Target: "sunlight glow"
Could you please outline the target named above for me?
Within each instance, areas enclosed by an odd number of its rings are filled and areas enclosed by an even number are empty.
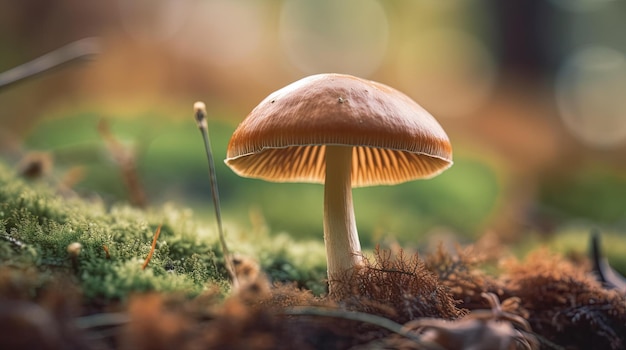
[[[561,117],[564,123],[573,135],[590,146],[601,148],[609,148],[617,146],[626,140],[626,99],[624,93],[626,89],[626,59],[623,53],[608,47],[586,47],[571,55],[559,69],[556,81],[555,91]]]
[[[121,21],[124,28],[129,35],[140,42],[151,43],[158,43],[169,39],[173,36],[181,29],[189,14],[189,3],[172,0],[118,0],[118,7]]]
[[[377,0],[289,0],[284,3],[280,16],[279,30],[281,44],[290,62],[301,71],[310,74],[325,72],[343,73],[366,77],[379,67],[387,51],[388,37],[388,22],[386,12]]]
[[[209,1],[198,1],[189,18],[183,31],[172,44],[179,52],[219,66],[227,66],[239,63],[250,59],[261,46],[267,27],[266,23],[267,7],[265,2],[246,0],[231,1],[227,0],[213,0]]]
[[[429,30],[415,35],[400,49],[396,66],[397,77],[404,91],[420,101],[430,112],[442,117],[460,117],[469,115],[486,102],[492,91],[496,76],[496,68],[493,56],[479,38],[468,33],[452,28],[439,28]]]

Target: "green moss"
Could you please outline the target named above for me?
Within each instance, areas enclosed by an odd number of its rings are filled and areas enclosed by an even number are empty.
[[[194,218],[191,211],[170,204],[147,210],[141,210],[120,204],[107,209],[104,203],[76,198],[64,198],[57,194],[52,187],[41,182],[28,182],[18,177],[9,169],[0,163],[0,263],[20,269],[36,268],[41,272],[50,271],[73,275],[87,298],[124,299],[130,292],[154,291],[175,292],[193,296],[217,285],[225,294],[229,288],[224,262],[215,231],[205,231]],[[324,290],[325,263],[323,245],[319,243],[296,244],[286,235],[270,238],[266,232],[245,240],[245,233],[232,242],[234,237],[228,237],[232,250],[258,259],[273,280],[295,281],[320,293]],[[142,266],[150,250],[154,233],[159,224],[162,228],[156,248],[148,267],[144,270]],[[75,261],[70,256],[66,248],[73,242],[79,242],[83,248]]]
[[[282,282],[293,281],[297,282],[299,286],[310,290],[315,294],[319,295],[326,291],[326,282],[327,274],[325,253],[325,249],[322,243],[322,238],[318,241],[300,241],[296,244],[285,232],[277,235],[272,236],[271,239],[262,240],[256,255],[262,269],[268,273],[273,280]]]
[[[102,203],[62,198],[44,185],[29,183],[16,178],[4,166],[0,170],[0,210],[1,214],[0,233],[3,238],[0,242],[0,258],[3,263],[19,267],[37,266],[41,271],[58,270],[76,274],[85,295],[89,298],[123,298],[131,292],[152,290],[157,291],[183,291],[191,295],[197,294],[209,285],[216,284],[226,289],[226,274],[214,241],[199,239],[192,231],[195,227],[185,222],[190,220],[189,214],[181,214],[171,206],[150,212],[145,212],[124,206],[115,206],[107,212]],[[147,269],[142,269],[143,262],[149,253],[155,228],[163,222],[163,229],[155,252]],[[83,246],[75,264],[67,251],[68,245],[77,241]],[[107,259],[105,245],[111,254]]]
[[[164,211],[175,211],[172,207],[150,212],[144,212],[124,206],[114,206],[108,213],[101,202],[89,202],[77,199],[64,199],[42,184],[31,184],[16,178],[4,166],[0,170],[0,211],[2,216],[0,252],[0,259],[5,263],[20,267],[35,265],[41,269],[66,270],[77,275],[86,297],[122,298],[132,291],[184,291],[191,295],[199,293],[209,284],[225,285],[225,272],[220,261],[221,256],[216,253],[214,241],[200,240],[192,231],[193,225],[183,221],[190,220],[189,215],[166,215]],[[149,253],[155,229],[161,222],[164,226],[154,255],[147,269],[142,271],[143,261]],[[78,242],[83,246],[74,264],[66,249],[73,242]],[[111,254],[107,259],[105,245]],[[177,231],[177,227],[188,231]]]

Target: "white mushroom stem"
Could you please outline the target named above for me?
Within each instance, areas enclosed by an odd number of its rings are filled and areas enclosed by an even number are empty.
[[[341,277],[346,272],[362,262],[361,249],[355,219],[352,198],[351,180],[352,160],[352,147],[342,146],[331,146],[327,145],[325,153],[326,161],[326,170],[324,196],[324,237],[327,256],[327,266],[331,292],[334,279]]]

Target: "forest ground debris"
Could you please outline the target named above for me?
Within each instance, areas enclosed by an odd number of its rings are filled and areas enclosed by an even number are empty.
[[[172,347],[183,349],[211,348],[300,349],[364,349],[384,345],[388,348],[420,348],[418,343],[372,324],[342,317],[325,317],[313,315],[287,315],[294,308],[326,308],[339,315],[346,313],[372,315],[371,319],[384,319],[406,327],[431,320],[437,324],[459,324],[465,320],[484,320],[489,302],[480,295],[491,292],[503,302],[491,316],[496,317],[515,336],[515,330],[527,332],[526,321],[543,349],[595,348],[622,349],[626,343],[626,296],[622,290],[607,289],[592,276],[590,261],[574,262],[544,250],[533,251],[523,260],[508,260],[485,273],[480,256],[470,248],[460,248],[455,254],[441,250],[423,256],[379,249],[365,256],[365,264],[343,281],[335,296],[315,294],[305,287],[319,278],[318,265],[296,263],[288,249],[298,245],[291,241],[254,246],[264,250],[260,262],[242,259],[236,269],[246,285],[239,291],[228,290],[228,278],[217,240],[208,240],[199,234],[190,214],[171,206],[161,210],[140,210],[116,204],[107,209],[102,204],[54,196],[54,191],[37,182],[26,182],[0,165],[0,303],[16,307],[0,307],[0,349],[15,346],[75,349],[158,349]],[[75,270],[67,256],[67,245],[78,241],[83,247]],[[149,241],[158,222],[163,222],[158,249],[152,250]],[[152,251],[153,255],[148,268],[142,270],[143,255]],[[424,328],[411,333],[423,340],[430,333]],[[279,266],[289,266],[289,275],[283,270]],[[30,313],[41,315],[34,321]]]

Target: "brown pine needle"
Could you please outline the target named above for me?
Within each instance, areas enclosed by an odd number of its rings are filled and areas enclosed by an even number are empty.
[[[157,241],[160,233],[161,227],[163,225],[159,225],[155,232],[154,237],[152,243],[151,249],[142,267],[142,270],[146,270],[145,269],[149,263],[155,250]]]
[[[110,253],[109,249],[107,245],[103,245],[103,249],[105,252],[105,256],[107,260],[110,260],[111,256],[110,258]]]

